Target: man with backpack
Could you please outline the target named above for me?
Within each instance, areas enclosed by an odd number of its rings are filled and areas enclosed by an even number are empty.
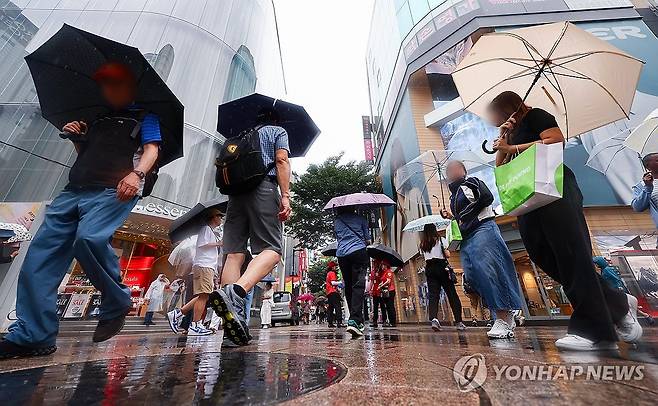
[[[263,109],[258,114],[256,126],[225,142],[216,163],[217,169],[216,183],[222,193],[230,195],[224,228],[224,250],[227,255],[222,274],[222,283],[224,287],[210,295],[210,305],[217,314],[225,320],[224,327],[225,336],[238,345],[246,345],[251,338],[246,321],[245,299],[248,291],[274,268],[281,259],[282,249],[282,223],[291,216],[290,195],[290,173],[288,133],[279,124],[279,116],[274,109]],[[244,274],[240,277],[240,269],[244,261],[248,242],[255,257],[249,264]]]
[[[31,243],[20,273],[17,290],[16,308],[17,320],[9,328],[9,332],[0,343],[0,359],[49,355],[56,351],[56,339],[58,331],[58,318],[56,310],[57,289],[74,259],[79,262],[90,281],[102,294],[99,321],[93,336],[94,343],[104,341],[114,336],[123,328],[126,316],[132,307],[130,289],[123,284],[117,256],[109,242],[118,227],[124,223],[143,191],[148,190],[154,181],[152,174],[156,166],[162,139],[158,116],[134,105],[137,81],[129,67],[119,63],[107,63],[99,67],[93,76],[108,107],[108,112],[90,123],[79,121],[68,122],[63,128],[64,136],[72,141],[78,154],[69,174],[69,183],[47,208],[45,219]]]

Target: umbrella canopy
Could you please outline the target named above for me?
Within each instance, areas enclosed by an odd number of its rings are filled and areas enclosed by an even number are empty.
[[[355,193],[336,197],[333,198],[325,205],[324,210],[331,210],[340,207],[357,206],[371,208],[376,208],[395,205],[395,202],[387,196],[383,194],[367,193]]]
[[[28,241],[32,239],[32,236],[29,232],[26,227],[20,224],[12,223],[0,223],[0,243],[5,244],[9,244],[19,242]]]
[[[298,105],[256,93],[250,95],[225,103],[219,106],[217,131],[228,138],[237,136],[244,130],[251,128],[257,125],[256,119],[259,112],[265,109],[272,109],[277,112],[280,120],[279,125],[285,129],[289,137],[290,157],[303,157],[321,132],[303,106]]]
[[[624,142],[624,146],[638,153],[642,157],[643,157],[651,153],[658,153],[658,108],[650,113],[640,125],[634,129]]]
[[[315,299],[312,293],[305,293],[296,298],[300,301],[312,301]]]
[[[336,256],[337,250],[337,241],[333,243],[328,245],[323,248],[319,249],[323,256]]]
[[[168,258],[168,262],[173,266],[178,266],[184,263],[189,263],[193,262],[194,256],[196,251],[197,235],[192,235],[182,241],[173,249]]]
[[[637,153],[626,147],[624,143],[628,136],[630,129],[626,129],[611,137],[596,144],[589,152],[589,157],[586,163],[587,166],[605,175],[616,160],[629,161],[630,155],[634,155],[638,158],[634,161],[642,168],[641,160]]]
[[[319,296],[315,298],[314,302],[317,304],[325,303],[327,301],[327,297],[323,296]]]
[[[200,228],[204,223],[203,217],[206,210],[212,208],[218,208],[222,213],[226,212],[228,201],[228,197],[222,195],[221,197],[203,203],[199,203],[186,213],[173,221],[170,227],[169,234],[170,240],[174,242],[183,240],[193,235],[197,234]]]
[[[391,248],[385,245],[381,244],[374,244],[367,247],[367,252],[370,258],[376,259],[385,260],[393,267],[401,267],[405,264],[400,254]]]
[[[90,123],[111,110],[102,97],[99,86],[93,77],[99,68],[108,63],[119,63],[129,68],[137,82],[135,105],[155,114],[159,117],[163,141],[158,163],[163,166],[172,161],[183,156],[183,117],[184,107],[138,49],[64,24],[62,28],[31,54],[25,57],[35,84],[43,117],[60,130],[68,122],[80,120]]]
[[[452,75],[466,110],[485,118],[487,106],[492,99],[503,91],[513,91],[523,97],[528,105],[541,108],[553,114],[566,137],[579,135],[620,119],[628,117],[643,63],[632,56],[568,22],[555,23],[487,34],[480,38]]]
[[[486,155],[479,151],[453,150],[429,150],[420,155],[408,163],[397,169],[395,176],[396,191],[401,195],[405,195],[407,191],[411,190],[415,188],[421,190],[421,194],[425,192],[430,181],[434,178],[439,182],[441,187],[442,202],[445,207],[445,199],[442,182],[445,178],[445,174],[448,162],[454,160],[461,161],[465,166],[467,171],[476,171],[488,168],[493,168],[492,164],[494,160],[490,155]]]
[[[445,230],[450,223],[450,220],[445,219],[439,215],[428,215],[412,221],[408,223],[403,229],[403,231],[408,232],[414,232],[423,231],[425,225],[430,224],[434,224],[437,228],[437,230]]]

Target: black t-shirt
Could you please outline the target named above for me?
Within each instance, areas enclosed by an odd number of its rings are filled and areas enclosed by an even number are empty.
[[[508,142],[511,145],[525,144],[541,140],[540,133],[551,128],[558,127],[555,117],[543,109],[537,108],[532,108],[524,117],[519,125],[518,130],[513,133]]]

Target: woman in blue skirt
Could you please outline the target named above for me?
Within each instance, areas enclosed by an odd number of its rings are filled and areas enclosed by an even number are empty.
[[[446,173],[451,191],[450,206],[451,214],[445,208],[440,212],[444,218],[454,218],[458,224],[462,235],[461,250],[461,259],[465,275],[472,288],[478,292],[487,308],[496,313],[496,321],[487,334],[489,338],[509,338],[514,336],[514,311],[522,308],[522,300],[518,288],[517,276],[512,257],[494,220],[495,214],[492,209],[493,195],[484,182],[475,177],[468,177],[464,164],[459,161],[448,162]]]

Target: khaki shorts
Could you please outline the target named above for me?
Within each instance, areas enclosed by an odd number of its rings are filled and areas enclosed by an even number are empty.
[[[211,294],[214,290],[214,274],[215,272],[213,268],[208,268],[195,265],[192,269],[193,279],[193,292],[195,295],[202,294]]]

